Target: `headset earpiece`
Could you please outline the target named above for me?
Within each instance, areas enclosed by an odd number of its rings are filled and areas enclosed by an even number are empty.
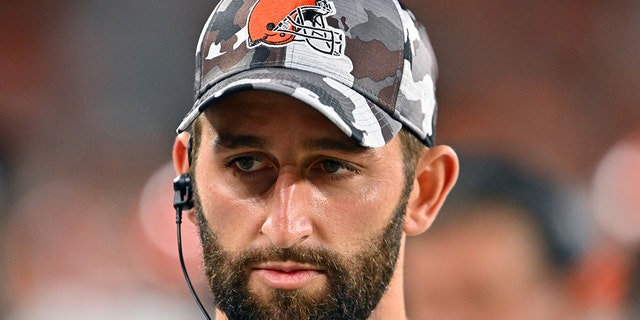
[[[193,208],[193,191],[191,179],[190,174],[186,173],[178,176],[173,180],[174,196],[174,202],[173,206],[177,209],[186,210]]]

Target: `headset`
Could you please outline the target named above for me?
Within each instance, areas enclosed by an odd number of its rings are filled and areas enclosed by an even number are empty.
[[[190,292],[203,315],[208,320],[212,320],[197,295],[190,280],[185,264],[183,255],[181,235],[182,211],[191,209],[194,207],[192,179],[189,173],[179,174],[173,181],[174,197],[173,205],[176,211],[177,242],[178,248],[179,258],[183,274],[187,283]],[[188,144],[188,158],[189,164],[191,167],[192,155],[192,139],[190,136]]]

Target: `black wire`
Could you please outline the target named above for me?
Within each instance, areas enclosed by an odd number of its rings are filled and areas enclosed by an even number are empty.
[[[182,270],[190,292],[198,306],[203,315],[207,320],[212,320],[198,297],[193,287],[188,274],[185,264],[183,256],[182,244],[181,235],[181,220],[182,212],[181,208],[177,207],[176,210],[177,239],[179,258]]]

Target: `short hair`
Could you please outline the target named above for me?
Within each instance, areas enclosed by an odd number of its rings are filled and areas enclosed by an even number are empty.
[[[540,236],[543,253],[552,267],[558,270],[563,270],[574,261],[579,252],[578,244],[567,235],[566,220],[571,207],[567,192],[559,183],[546,179],[532,171],[501,158],[487,155],[458,152],[460,163],[460,174],[456,184],[449,196],[432,228],[436,230],[441,225],[450,224],[454,225],[458,222],[464,220],[468,213],[468,209],[487,203],[502,203],[522,209],[523,218],[532,223],[531,227],[535,228]]]

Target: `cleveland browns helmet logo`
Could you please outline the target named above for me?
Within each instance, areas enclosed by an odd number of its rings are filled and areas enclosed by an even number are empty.
[[[333,2],[325,0],[258,0],[250,11],[247,21],[248,38],[247,43],[249,49],[260,45],[271,46],[284,46],[296,42],[305,42],[312,48],[322,53],[334,56],[342,56],[344,52],[344,35],[343,31],[329,26],[325,17],[331,16],[336,13]]]

